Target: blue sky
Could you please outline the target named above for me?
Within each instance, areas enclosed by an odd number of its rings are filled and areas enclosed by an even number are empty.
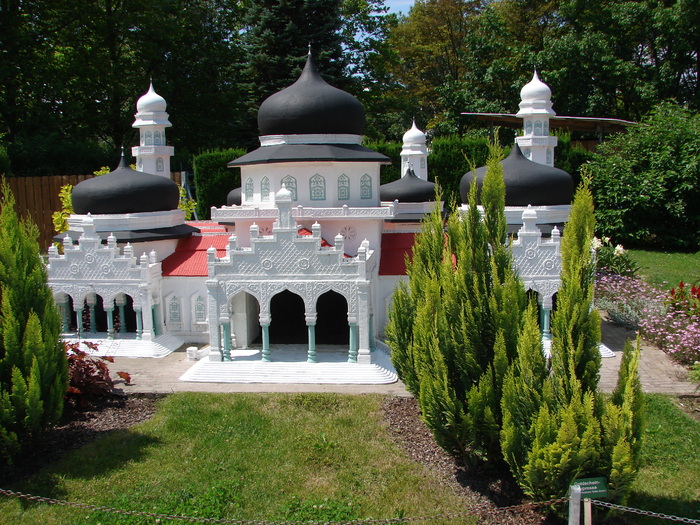
[[[407,15],[411,6],[414,4],[414,0],[385,0],[384,2],[385,6],[389,7],[390,12],[397,13],[401,13]]]

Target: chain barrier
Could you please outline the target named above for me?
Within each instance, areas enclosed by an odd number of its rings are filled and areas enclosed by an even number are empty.
[[[684,523],[696,524],[700,525],[700,520],[670,515],[632,508],[612,503],[592,499],[591,503],[598,506],[632,513],[640,515],[653,517],[665,520],[674,521]]]
[[[435,520],[464,518],[472,516],[477,509],[501,512],[505,512],[551,506],[569,501],[567,496],[543,502],[535,502],[495,508],[488,504],[481,504],[473,506],[470,512],[461,512],[419,517],[404,517],[377,519],[371,518],[335,522],[327,521],[274,521],[200,517],[179,515],[172,515],[142,511],[121,509],[105,506],[81,503],[27,494],[6,489],[0,489],[0,495],[36,502],[98,512],[110,513],[128,516],[137,516],[163,520],[184,521],[204,523],[243,525],[372,525],[402,523]],[[689,523],[699,523],[693,521]]]

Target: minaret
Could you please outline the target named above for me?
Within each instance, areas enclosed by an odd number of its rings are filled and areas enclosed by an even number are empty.
[[[428,151],[426,143],[426,136],[422,131],[417,128],[414,120],[412,126],[403,136],[403,147],[400,154],[401,158],[401,175],[404,176],[410,168],[412,169],[417,177],[426,181],[428,180],[428,170],[427,163]]]
[[[155,92],[151,81],[148,92],[137,101],[137,112],[132,126],[140,129],[140,139],[139,146],[132,147],[132,154],[137,160],[137,171],[158,175],[170,178],[171,174],[170,167],[170,158],[174,153],[174,148],[166,145],[165,127],[171,127],[166,110],[167,105],[165,100]]]
[[[557,137],[549,135],[549,119],[556,114],[552,108],[551,91],[549,87],[541,82],[535,70],[532,80],[521,89],[520,111],[515,115],[524,119],[523,128],[524,134],[515,138],[523,153],[529,160],[553,167],[554,163],[554,149],[558,142]]]

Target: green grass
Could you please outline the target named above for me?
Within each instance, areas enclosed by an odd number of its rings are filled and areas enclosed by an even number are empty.
[[[642,454],[643,465],[632,487],[633,492],[628,505],[632,507],[666,514],[695,519],[700,518],[700,453],[700,421],[691,418],[680,410],[674,403],[673,397],[650,393],[647,397],[647,426]],[[630,523],[660,523],[650,519],[626,514]]]
[[[409,459],[389,437],[381,418],[381,397],[325,394],[267,395],[241,394],[175,394],[160,401],[155,417],[126,431],[115,432],[67,456],[28,481],[11,488],[39,495],[128,509],[209,517],[273,520],[344,520],[370,517],[385,518],[439,514],[462,509],[463,502],[449,488],[441,485],[427,470]],[[38,504],[22,504],[16,500],[0,499],[0,520],[3,524],[68,523],[153,523],[152,519],[113,515]]]
[[[629,250],[630,256],[640,267],[639,274],[649,283],[656,284],[668,289],[677,285],[681,280],[690,284],[700,284],[700,251],[694,254],[688,253],[674,253],[640,250]]]

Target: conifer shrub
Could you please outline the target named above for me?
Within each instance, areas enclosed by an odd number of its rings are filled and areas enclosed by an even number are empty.
[[[48,286],[45,266],[39,255],[38,228],[27,220],[20,220],[16,212],[14,198],[7,184],[3,183],[0,192],[0,252],[0,463],[7,463],[43,429],[59,419],[63,409],[63,397],[67,387],[67,362],[63,346],[59,341],[61,325],[60,315]]]
[[[207,151],[193,158],[194,182],[196,190],[196,208],[199,219],[209,219],[211,206],[225,206],[227,196],[230,191],[241,186],[240,173],[240,168],[227,168],[228,163],[246,153],[244,149],[224,149]]]

